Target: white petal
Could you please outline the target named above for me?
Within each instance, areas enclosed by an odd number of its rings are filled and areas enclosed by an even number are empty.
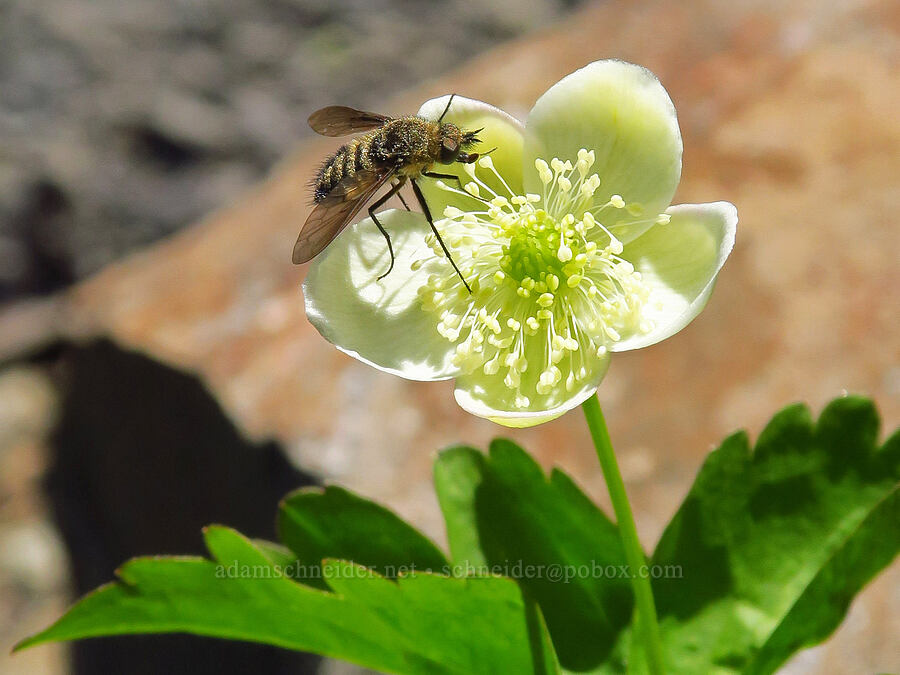
[[[447,379],[455,375],[457,369],[451,365],[451,344],[436,333],[435,318],[420,309],[416,291],[436,269],[427,265],[416,271],[410,269],[414,260],[433,256],[423,239],[430,230],[422,214],[389,209],[377,215],[379,220],[391,236],[396,256],[395,268],[383,280],[376,280],[389,268],[390,260],[386,241],[369,218],[347,228],[312,262],[303,286],[308,318],[323,336],[341,350],[377,368],[409,379],[425,381]],[[429,265],[450,264],[443,259]]]
[[[718,273],[733,248],[737,222],[737,210],[727,201],[695,205],[691,204],[672,206],[666,212],[672,219],[667,225],[656,225],[645,234],[625,247],[622,257],[631,262],[642,275],[644,283],[651,287],[651,296],[645,308],[644,316],[652,321],[652,330],[627,337],[612,347],[613,351],[624,351],[652,345],[680,331],[703,309],[711,293]]]
[[[531,390],[525,391],[530,400],[528,407],[520,408],[515,405],[515,392],[506,388],[499,376],[488,377],[479,373],[458,375],[456,382],[455,397],[459,405],[468,412],[507,427],[523,428],[537,425],[557,418],[580,404],[594,393],[608,370],[610,359],[608,355],[602,358],[592,355],[584,359],[590,371],[585,379],[570,392],[566,390],[564,382],[560,382],[549,394],[542,396]]]
[[[484,128],[478,135],[481,142],[469,150],[482,154],[496,148],[489,156],[497,170],[511,188],[519,194],[522,190],[522,154],[524,127],[520,122],[500,109],[480,101],[455,95],[443,121],[455,124],[465,131]],[[482,206],[477,200],[471,197],[449,193],[436,187],[434,179],[426,177],[418,181],[435,219],[440,218],[446,205],[453,205],[463,210],[481,210]],[[418,116],[436,121],[446,108],[450,95],[429,100],[418,110]],[[471,180],[459,162],[449,165],[436,163],[430,171],[460,176],[463,186]],[[490,188],[507,197],[507,192],[489,171],[479,168],[478,175]],[[445,183],[458,189],[460,184],[448,178]],[[489,199],[491,194],[484,194]]]
[[[562,79],[541,96],[527,117],[524,156],[525,188],[538,193],[540,185],[532,165],[536,158],[570,160],[574,163],[580,148],[595,151],[595,163],[590,171],[598,174],[602,182],[595,195],[595,203],[603,204],[614,194],[622,196],[627,204],[638,204],[651,216],[662,212],[670,203],[680,179],[682,142],[675,109],[669,96],[653,73],[640,66],[615,60],[606,60],[592,63]],[[626,209],[608,208],[599,219],[609,227],[633,218]],[[635,228],[616,228],[615,233],[624,243],[636,237],[648,228],[639,226]]]

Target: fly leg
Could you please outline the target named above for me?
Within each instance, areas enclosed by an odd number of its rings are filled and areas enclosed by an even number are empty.
[[[410,179],[411,185],[425,216],[443,251],[466,288],[471,295],[472,291],[453,259],[440,234],[434,224],[430,210],[424,197],[415,179]]]
[[[427,177],[439,179],[445,179],[454,180],[458,182],[460,189],[462,188],[462,182],[459,176],[454,174],[434,172],[430,171],[423,171],[422,175]]]
[[[390,199],[393,195],[397,194],[406,181],[405,177],[401,177],[398,182],[392,185],[390,190],[368,208],[368,214],[386,240],[391,258],[390,266],[387,271],[377,278],[380,280],[387,276],[393,269],[395,258],[391,239],[389,234],[381,224],[375,214],[375,210],[377,209]]]

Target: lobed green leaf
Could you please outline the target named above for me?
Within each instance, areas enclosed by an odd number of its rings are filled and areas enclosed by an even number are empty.
[[[429,539],[388,509],[337,486],[323,488],[304,488],[289,495],[282,501],[278,515],[278,538],[296,555],[296,569],[303,574],[300,580],[321,588],[327,588],[322,579],[321,561],[327,557],[349,560],[369,568],[388,578],[396,578],[400,573],[412,571],[427,571],[446,572],[448,565],[446,557]]]
[[[708,457],[684,503],[663,534],[652,560],[656,565],[680,567],[684,578],[653,583],[670,670],[674,673],[719,672],[761,675],[773,672],[796,651],[824,640],[841,622],[854,595],[898,554],[900,540],[896,535],[900,514],[898,483],[900,476],[900,438],[897,434],[882,447],[877,447],[879,420],[873,404],[864,398],[852,397],[832,401],[815,425],[807,408],[798,404],[780,411],[765,428],[752,452],[745,434],[733,435]]]
[[[324,561],[323,574],[333,592],[326,592],[296,583],[281,574],[267,547],[260,547],[233,530],[217,526],[206,529],[206,541],[214,560],[195,558],[141,558],[126,563],[119,572],[120,580],[97,590],[82,599],[54,625],[17,645],[17,650],[46,642],[106,635],[182,632],[215,637],[258,642],[345,659],[383,672],[459,674],[509,672],[543,674],[557,673],[555,658],[535,604],[525,599],[514,582],[498,577],[459,579],[418,572],[392,582],[357,564],[335,560]]]
[[[466,447],[456,447],[441,453],[435,468],[435,483],[446,523],[454,564],[458,572],[477,572],[481,567],[516,578],[528,594],[539,602],[561,664],[566,668],[581,671],[599,666],[607,659],[619,633],[630,621],[632,598],[628,579],[617,574],[625,559],[617,530],[596,505],[592,503],[566,474],[556,469],[548,477],[527,453],[509,440],[494,440],[488,456]]]

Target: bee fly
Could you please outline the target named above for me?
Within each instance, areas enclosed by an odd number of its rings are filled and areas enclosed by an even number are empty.
[[[331,106],[318,110],[309,117],[309,124],[314,131],[325,136],[335,137],[367,131],[340,148],[324,162],[312,183],[314,190],[314,208],[302,228],[293,250],[292,260],[296,264],[307,262],[321,252],[353,218],[381,187],[392,180],[390,189],[368,208],[368,214],[386,240],[391,257],[390,267],[379,279],[384,278],[394,267],[394,253],[390,236],[376,217],[375,211],[396,193],[404,205],[409,210],[399,191],[408,181],[432,230],[451,264],[467,289],[471,291],[434,224],[431,213],[417,181],[423,177],[460,181],[454,174],[431,172],[433,164],[473,163],[480,155],[465,151],[479,141],[477,135],[481,130],[465,131],[453,124],[442,122],[453,99],[452,95],[438,121],[434,122],[415,116],[395,118],[341,106]]]

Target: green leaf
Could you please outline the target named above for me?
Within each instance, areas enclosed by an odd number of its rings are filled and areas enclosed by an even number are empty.
[[[820,642],[839,625],[853,596],[896,556],[900,542],[896,536],[900,513],[897,482],[900,475],[900,436],[896,435],[881,448],[876,449],[879,421],[872,402],[861,398],[845,398],[831,402],[814,425],[808,409],[797,404],[778,413],[762,433],[752,454],[745,434],[730,436],[705,462],[687,498],[664,533],[653,558],[658,570],[680,570],[681,578],[657,579],[653,586],[671,673],[719,672],[761,675],[772,672],[798,649]]]
[[[278,521],[279,538],[296,556],[300,580],[322,588],[326,587],[321,577],[321,561],[326,558],[337,558],[351,561],[375,570],[382,576],[394,579],[401,573],[417,570],[447,572],[448,561],[442,552],[427,538],[388,509],[334,486],[298,490],[284,499],[279,510]]]
[[[340,658],[385,672],[459,674],[508,672],[544,674],[557,672],[555,658],[536,606],[525,599],[515,582],[501,578],[457,579],[419,572],[392,582],[359,565],[335,560],[326,561],[322,573],[335,592],[324,592],[286,579],[270,556],[271,548],[261,548],[231,529],[216,526],[206,529],[206,541],[215,561],[198,558],[139,558],[126,563],[119,572],[120,581],[101,587],[81,600],[53,626],[17,645],[19,649],[47,642],[107,635],[180,632],[263,643]]]
[[[434,468],[434,479],[436,491],[445,522],[449,546],[456,576],[466,576],[466,569],[483,567],[488,564],[479,542],[475,496],[486,468],[484,456],[473,449],[462,447],[454,447],[441,452]]]
[[[392,644],[402,649],[410,662],[422,667],[414,672],[437,673],[557,672],[555,657],[535,605],[523,602],[521,592],[512,581],[498,577],[459,579],[425,573],[401,578],[395,583],[352,563],[341,561],[327,561],[325,568],[329,583],[338,594],[371,610],[368,619],[390,631]],[[515,621],[503,621],[504,614],[515,617]]]
[[[585,670],[599,666],[608,656],[618,634],[631,618],[632,598],[628,580],[619,577],[619,567],[626,564],[616,528],[563,471],[553,470],[548,478],[534,460],[511,441],[494,440],[486,457],[472,448],[456,447],[441,453],[435,469],[436,488],[445,519],[456,572],[466,573],[467,563],[477,570],[486,563],[492,571],[516,578],[529,595],[538,600],[562,666],[574,670]]]

